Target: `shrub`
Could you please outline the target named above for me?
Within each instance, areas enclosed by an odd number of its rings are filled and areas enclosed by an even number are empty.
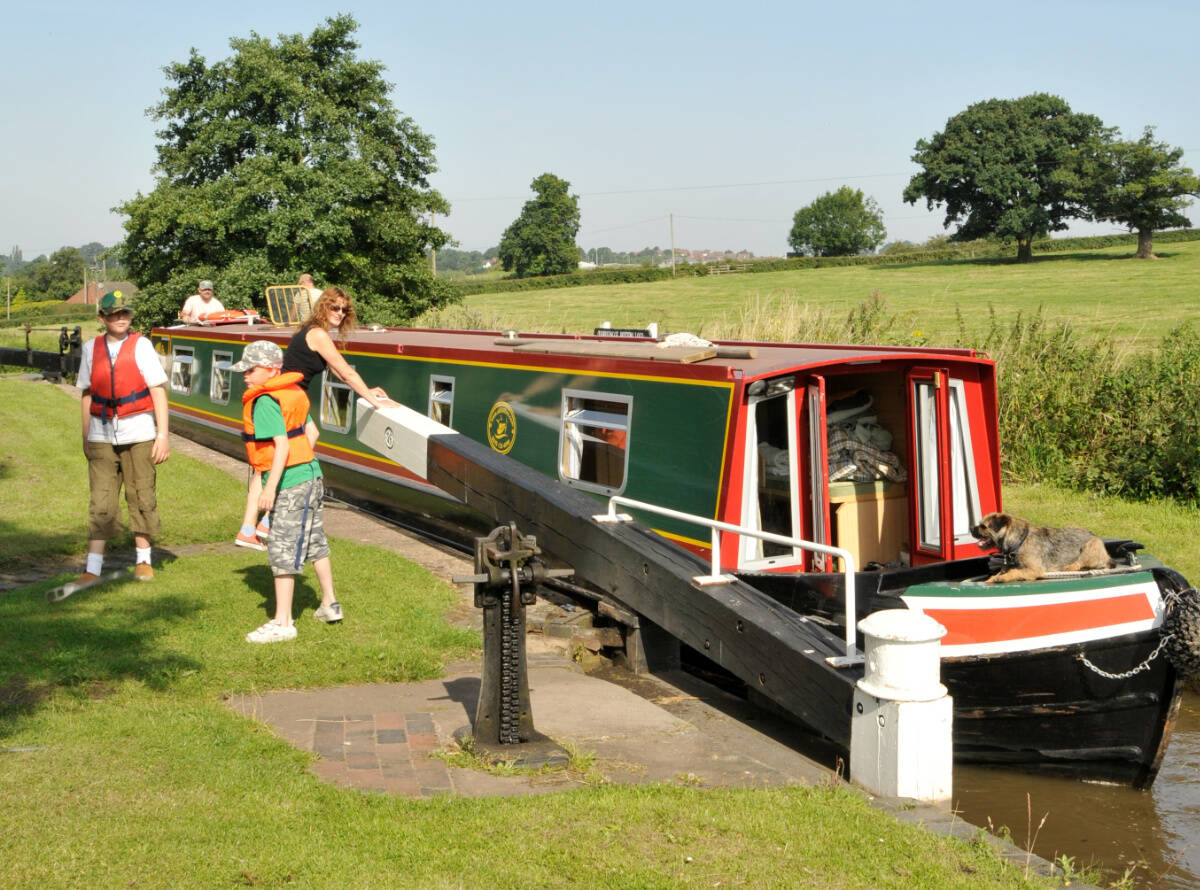
[[[1047,325],[1040,313],[1028,321],[1019,318],[1006,332],[993,327],[984,346],[997,361],[999,421],[1005,477],[1011,480],[1050,482],[1083,490],[1138,499],[1169,497],[1186,502],[1200,502],[1200,345],[1189,326],[1179,326],[1156,348],[1133,355],[1117,353],[1110,344],[1097,337],[1081,340],[1067,323]]]

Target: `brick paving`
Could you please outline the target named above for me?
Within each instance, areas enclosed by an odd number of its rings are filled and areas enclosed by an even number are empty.
[[[427,797],[453,791],[448,768],[443,760],[430,755],[439,748],[439,741],[431,714],[423,712],[384,712],[376,714],[321,715],[313,718],[312,741],[306,748],[321,756],[313,767],[314,773],[327,781],[345,787],[417,797]]]

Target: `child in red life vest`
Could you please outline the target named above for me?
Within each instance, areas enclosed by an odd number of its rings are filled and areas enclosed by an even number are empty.
[[[324,485],[321,470],[304,430],[309,411],[309,398],[296,384],[301,375],[297,373],[281,373],[282,349],[273,342],[262,340],[248,344],[241,360],[229,368],[242,373],[246,388],[243,398],[243,435],[251,468],[262,474],[262,492],[257,503],[260,510],[270,511],[271,531],[267,548],[269,563],[274,577],[275,617],[246,636],[248,642],[265,643],[296,639],[297,632],[293,622],[292,607],[295,580],[306,562],[312,562],[321,590],[323,599],[313,618],[331,624],[342,620],[342,610],[334,595],[330,551],[323,528]]]
[[[106,541],[121,532],[119,497],[123,486],[135,545],[134,579],[152,581],[151,539],[162,530],[156,500],[156,467],[170,456],[165,371],[149,340],[130,330],[133,311],[118,290],[104,294],[98,305],[98,316],[107,333],[83,344],[78,382],[83,391],[81,402],[83,450],[89,466],[90,500],[88,518],[89,545],[85,572],[75,581],[53,592],[52,602],[100,582]]]

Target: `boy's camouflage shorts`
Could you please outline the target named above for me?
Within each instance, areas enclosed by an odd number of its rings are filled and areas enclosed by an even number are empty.
[[[272,511],[267,549],[270,566],[274,576],[301,574],[304,562],[311,562],[331,555],[323,526],[323,508],[324,486],[322,477],[277,492]]]

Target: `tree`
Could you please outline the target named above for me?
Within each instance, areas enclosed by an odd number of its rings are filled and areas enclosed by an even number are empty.
[[[158,135],[155,188],[126,202],[117,209],[128,216],[121,255],[130,276],[143,287],[137,319],[141,326],[171,318],[201,277],[215,279],[219,298],[228,306],[262,305],[265,285],[294,282],[302,270],[351,291],[363,315],[377,321],[400,321],[448,299],[448,289],[436,280],[424,259],[427,249],[441,249],[448,236],[432,225],[432,214],[448,214],[448,202],[427,184],[434,169],[433,141],[391,105],[381,63],[356,58],[355,21],[349,14],[329,18],[309,35],[280,35],[275,43],[256,34],[229,40],[233,55],[210,65],[193,49],[187,61],[167,66],[164,99],[147,113],[164,124]]]
[[[1091,206],[1093,218],[1119,223],[1138,233],[1137,258],[1153,258],[1152,239],[1154,231],[1191,225],[1182,212],[1190,203],[1188,198],[1200,192],[1200,180],[1191,169],[1178,164],[1184,151],[1155,141],[1153,128],[1146,127],[1141,138],[1135,141],[1110,140],[1105,142],[1096,158],[1096,168],[1092,177]]]
[[[74,247],[64,247],[53,253],[49,258],[40,257],[25,266],[20,273],[30,299],[37,301],[59,301],[66,300],[82,287],[85,262],[80,250]]]
[[[526,202],[519,216],[503,233],[498,254],[504,271],[514,271],[517,278],[568,273],[577,269],[580,253],[575,241],[580,225],[578,196],[568,194],[570,183],[550,173],[544,173],[532,181],[531,188],[537,197]]]
[[[1040,93],[1013,100],[992,99],[975,104],[948,120],[944,131],[917,143],[912,160],[924,169],[912,177],[903,193],[904,201],[913,204],[923,196],[929,209],[945,204],[945,226],[962,221],[953,239],[967,241],[983,237],[1013,238],[1018,242],[1018,261],[1032,260],[1032,240],[1066,228],[1068,219],[1089,216],[1081,170],[1083,159],[1106,133],[1098,117],[1074,112],[1060,97]]]
[[[873,198],[864,198],[862,191],[843,186],[835,192],[828,192],[795,213],[788,240],[794,252],[818,256],[846,256],[874,250],[884,239],[886,235],[881,213]]]

